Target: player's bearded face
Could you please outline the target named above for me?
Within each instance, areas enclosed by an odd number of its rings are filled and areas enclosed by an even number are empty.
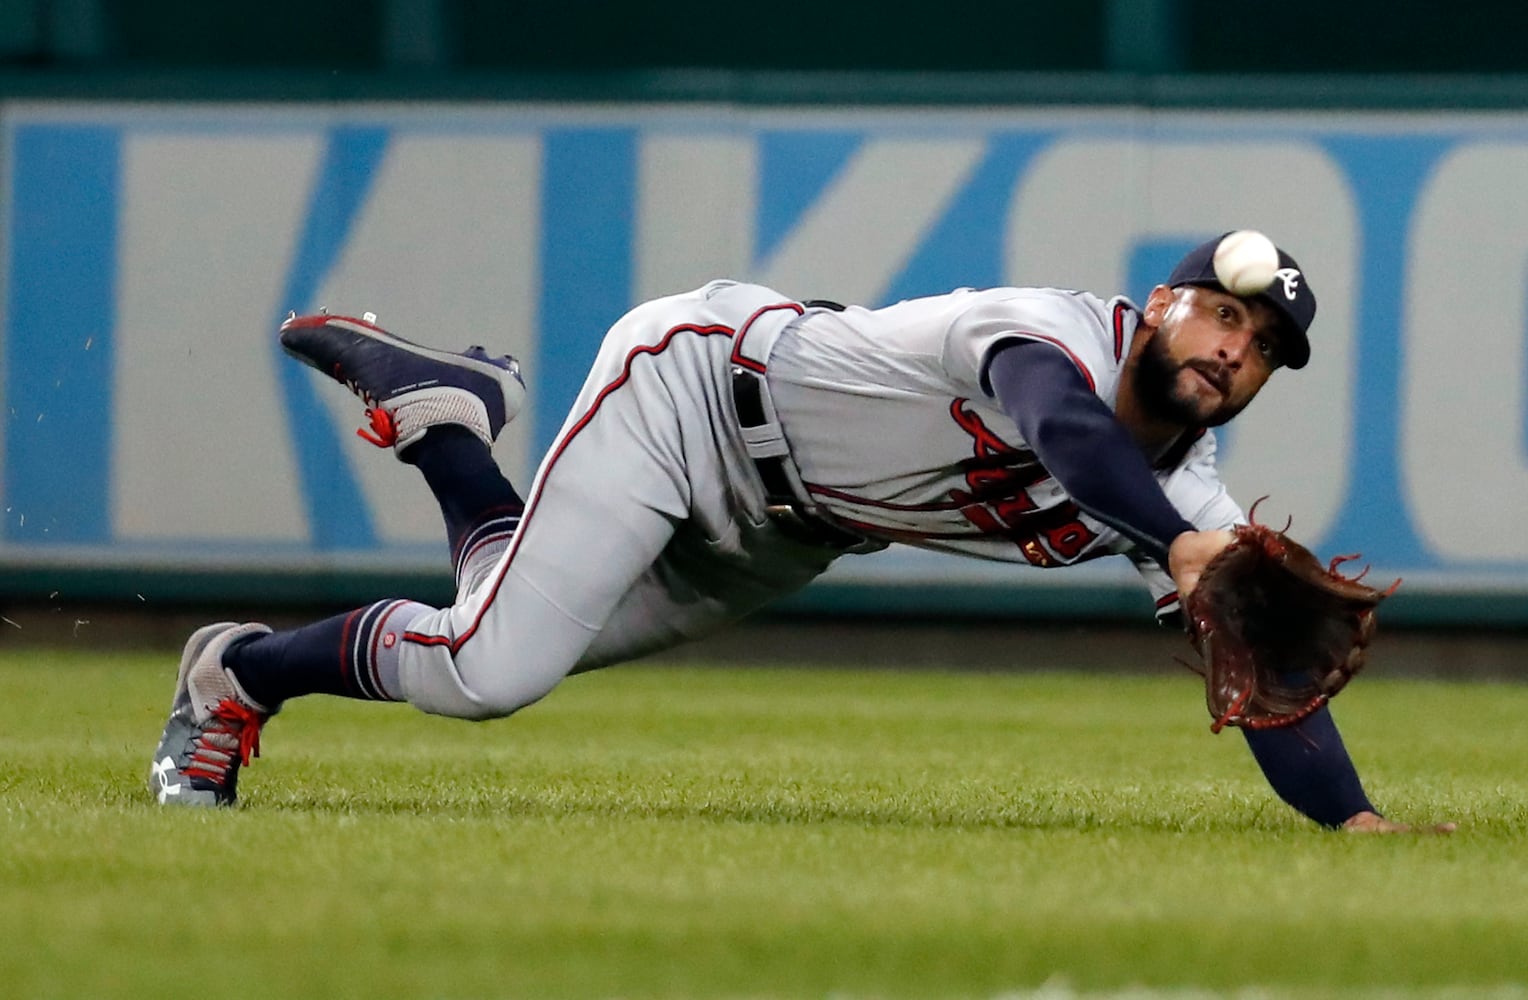
[[[1148,343],[1136,368],[1136,388],[1143,405],[1157,418],[1188,426],[1218,426],[1232,419],[1250,402],[1250,398],[1234,403],[1222,395],[1218,403],[1196,390],[1193,379],[1222,379],[1227,377],[1219,367],[1202,361],[1196,366],[1193,360],[1180,361],[1174,358],[1165,339],[1159,334]]]
[[[1166,309],[1158,328],[1146,344],[1135,370],[1135,387],[1141,403],[1156,418],[1187,426],[1220,426],[1235,417],[1250,403],[1270,375],[1273,366],[1253,349],[1253,339],[1245,332],[1253,323],[1244,306],[1232,306],[1228,315],[1228,303],[1238,302],[1233,297],[1209,290],[1183,289],[1181,296]],[[1235,326],[1244,326],[1243,332],[1235,332]]]

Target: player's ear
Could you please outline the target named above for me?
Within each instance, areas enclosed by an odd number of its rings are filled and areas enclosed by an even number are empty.
[[[1168,286],[1159,284],[1150,292],[1143,309],[1143,317],[1145,323],[1154,327],[1160,326],[1167,310],[1175,299],[1173,289]]]

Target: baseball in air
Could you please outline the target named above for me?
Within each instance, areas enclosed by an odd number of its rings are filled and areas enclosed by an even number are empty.
[[[1239,230],[1229,234],[1220,241],[1213,256],[1213,265],[1217,281],[1228,291],[1237,296],[1250,296],[1264,291],[1273,283],[1279,264],[1278,252],[1274,244],[1266,235],[1254,230]]]

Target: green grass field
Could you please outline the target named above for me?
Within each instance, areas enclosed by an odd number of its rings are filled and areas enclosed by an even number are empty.
[[[168,704],[175,657],[9,651],[0,654],[0,989],[4,997],[984,997],[1238,993],[1245,996],[1528,996],[1528,687],[1361,678],[1338,702],[1339,715],[1372,797],[1395,819],[1458,819],[1454,836],[1361,837],[1321,831],[1273,799],[1236,733],[1211,736],[1195,677],[965,674],[630,666],[575,678],[514,719],[479,725],[430,718],[408,708],[311,699],[293,704],[265,730],[265,756],[245,773],[242,808],[209,813],[154,807],[142,780]]]

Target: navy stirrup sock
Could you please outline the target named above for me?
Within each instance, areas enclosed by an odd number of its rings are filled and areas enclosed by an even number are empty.
[[[403,700],[398,681],[396,648],[408,619],[428,608],[408,601],[385,601],[290,631],[259,636],[230,648],[222,660],[253,700],[273,708],[289,698],[312,694],[327,694],[366,700]],[[454,425],[431,427],[421,440],[405,450],[402,460],[419,468],[441,508],[458,577],[464,560],[482,545],[513,533],[525,504],[500,471],[488,446],[468,429]]]
[[[454,563],[459,564],[470,535],[486,523],[504,521],[517,522],[524,508],[524,503],[497,465],[488,446],[468,429],[454,425],[440,425],[429,429],[423,439],[405,450],[402,460],[419,468],[441,508]]]
[[[312,694],[327,694],[365,700],[403,700],[398,682],[396,649],[404,627],[424,606],[409,601],[384,601],[290,631],[264,634],[234,645],[224,653],[222,662],[253,700],[273,709],[289,698]]]

